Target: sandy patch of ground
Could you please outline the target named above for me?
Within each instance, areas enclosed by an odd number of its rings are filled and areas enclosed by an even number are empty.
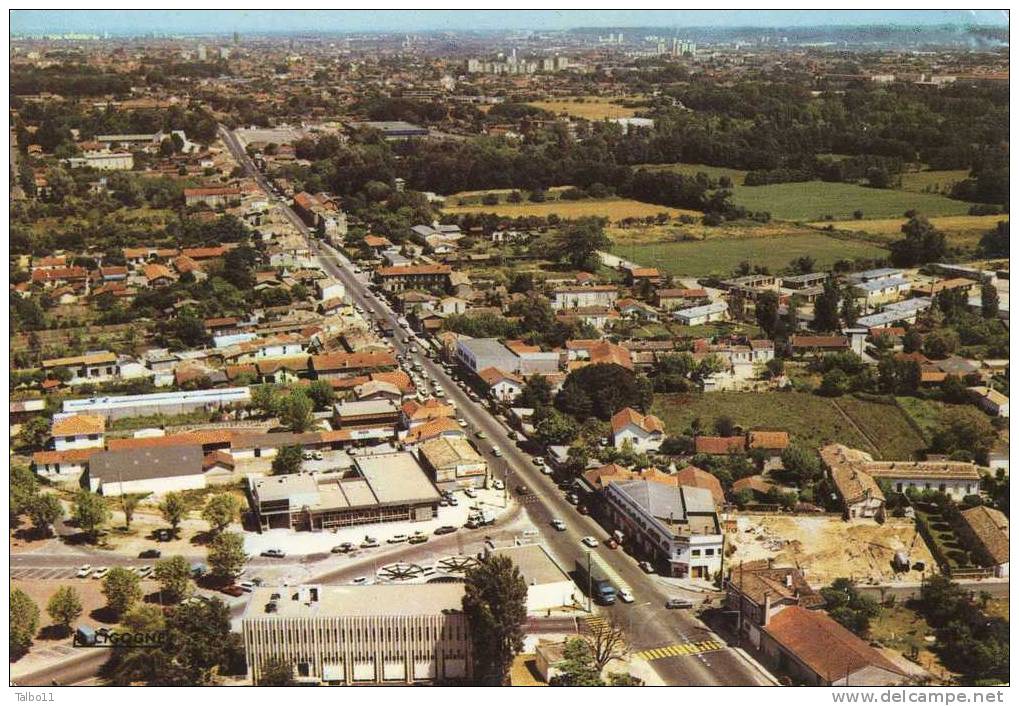
[[[928,568],[934,566],[932,556],[922,537],[917,536],[913,522],[894,518],[882,525],[866,520],[847,522],[833,517],[742,515],[737,518],[738,532],[727,537],[737,551],[728,559],[731,565],[744,561],[774,558],[776,565],[799,566],[812,586],[826,585],[836,578],[847,577],[862,583],[879,583],[919,579],[919,573],[912,571],[902,574],[894,573],[891,563],[895,552],[901,549],[909,549],[910,562],[923,561]]]

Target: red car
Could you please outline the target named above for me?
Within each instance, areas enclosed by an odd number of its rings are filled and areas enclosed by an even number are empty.
[[[246,593],[240,586],[236,585],[229,585],[220,589],[223,593],[234,597],[238,597],[242,596]]]
[[[588,515],[589,511],[586,505],[581,504],[577,506],[577,511],[582,515]]]
[[[607,539],[605,543],[605,546],[610,549],[615,549],[619,546],[618,545],[615,540],[611,539]]]

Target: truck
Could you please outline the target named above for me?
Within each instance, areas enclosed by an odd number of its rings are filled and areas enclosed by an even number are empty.
[[[469,516],[466,525],[468,528],[473,529],[489,525],[494,524],[496,517],[494,511],[487,509],[480,509],[472,512]]]
[[[612,581],[609,569],[595,553],[589,553],[586,558],[577,560],[575,568],[576,577],[581,588],[589,593],[589,597],[595,602],[601,605],[611,605],[616,602],[617,590]]]

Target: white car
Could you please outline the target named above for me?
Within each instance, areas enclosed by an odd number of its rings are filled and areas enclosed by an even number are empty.
[[[468,425],[469,424],[465,421],[467,420],[459,419],[457,422],[460,427],[465,429]]]
[[[147,565],[138,568],[136,573],[142,578],[146,577],[154,571],[153,567]]]
[[[567,528],[565,523],[560,519],[553,519],[551,524],[556,530],[561,531],[565,531]]]
[[[496,457],[500,457],[503,455],[502,454],[501,450],[497,447],[493,447],[492,450],[492,454]]]
[[[620,590],[617,594],[618,598],[624,603],[634,603],[634,598],[632,594],[629,590],[623,589],[625,590]]]
[[[592,536],[586,536],[581,539],[581,543],[588,547],[593,548],[599,546],[598,540]]]
[[[91,574],[92,570],[91,565],[86,564],[78,568],[76,575],[77,578],[87,578]]]
[[[477,498],[477,492],[472,488],[466,488],[464,491],[465,496],[472,499]]]
[[[503,481],[497,479],[492,481],[492,485],[493,489],[498,490],[503,490],[505,487]]]
[[[101,567],[96,569],[92,576],[95,579],[103,579],[109,572],[109,567]]]
[[[387,540],[387,543],[392,544],[402,543],[408,541],[408,536],[404,534],[395,535]]]

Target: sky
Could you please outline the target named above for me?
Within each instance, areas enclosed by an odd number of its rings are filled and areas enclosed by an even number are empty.
[[[1007,13],[995,10],[840,10],[818,11],[792,10],[706,10],[586,10],[385,10],[377,11],[281,10],[11,10],[10,15],[11,35],[82,33],[88,34],[139,35],[154,32],[165,34],[291,33],[300,32],[405,32],[447,30],[502,30],[513,29],[562,30],[580,27],[664,26],[669,27],[786,27],[879,24],[912,25],[952,24],[985,24],[1008,25]]]

